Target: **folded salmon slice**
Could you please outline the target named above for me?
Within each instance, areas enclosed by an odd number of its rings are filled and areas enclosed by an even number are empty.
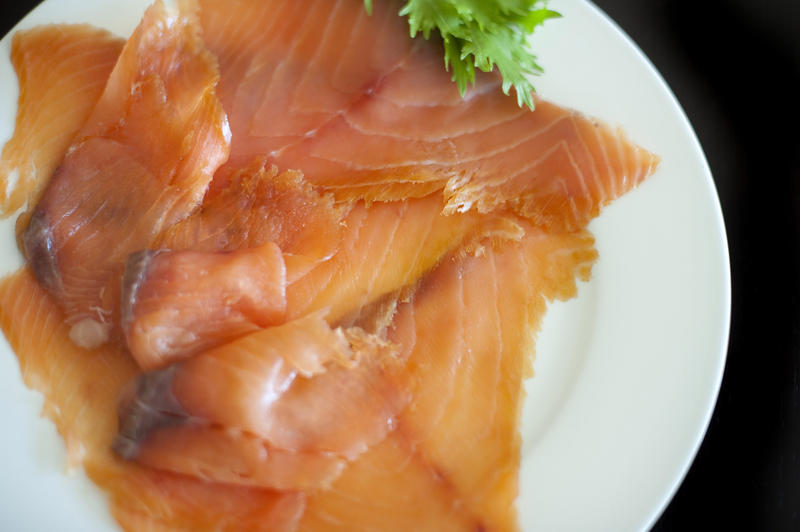
[[[27,204],[35,205],[44,187],[64,155],[75,135],[87,119],[100,95],[123,47],[124,40],[113,36],[109,32],[86,25],[47,25],[16,32],[11,40],[11,61],[19,80],[19,94],[14,135],[4,146],[0,160],[0,217],[7,217]],[[22,229],[27,224],[27,215],[18,223]]]
[[[221,296],[223,285],[233,283],[229,295],[238,290],[236,281],[218,279],[219,286],[203,292],[194,290],[197,277],[189,274],[211,262],[225,264],[235,259],[227,252],[213,255],[213,251],[259,244],[266,239],[273,239],[282,247],[286,270],[286,319],[295,319],[326,308],[330,323],[354,324],[360,319],[362,308],[414,284],[447,254],[458,247],[466,250],[486,236],[498,241],[519,239],[523,233],[517,217],[509,212],[495,213],[490,216],[473,212],[442,215],[442,199],[437,195],[400,202],[357,204],[339,221],[341,210],[319,196],[293,193],[275,203],[262,191],[274,189],[260,180],[255,188],[249,179],[232,181],[231,186],[205,203],[202,209],[167,231],[159,244],[168,247],[208,250],[207,255],[187,254],[186,259],[205,257],[194,265],[184,266],[182,255],[174,253],[158,254],[154,259],[162,265],[145,276],[133,275],[122,298],[126,313],[123,325],[132,352],[146,370],[242,334],[244,329],[232,328],[226,333],[220,315],[235,315],[234,300],[227,296],[212,302],[205,298]],[[134,285],[138,292],[150,294],[146,307],[131,303]],[[176,299],[167,286],[176,275],[184,279],[187,290],[175,286]],[[253,316],[260,312],[272,315],[270,300],[250,309]],[[254,270],[241,269],[242,278],[250,279],[264,275],[253,262]],[[247,326],[258,325],[258,320],[252,318],[241,323]],[[278,322],[264,319],[264,326]],[[210,274],[202,273],[202,278],[214,279]]]
[[[587,279],[596,253],[589,233],[550,235],[529,227],[525,238],[498,248],[487,246],[482,256],[467,255],[443,261],[421,284],[410,302],[400,304],[388,338],[401,347],[400,355],[406,362],[404,374],[411,396],[409,406],[400,413],[395,431],[349,466],[329,491],[312,494],[300,528],[306,530],[516,530],[514,502],[517,495],[520,443],[518,424],[523,398],[523,378],[530,373],[534,336],[549,300],[574,297],[577,279]]]
[[[64,308],[75,342],[88,348],[106,341],[118,312],[119,282],[126,258],[132,252],[148,247],[164,229],[187,216],[200,202],[214,171],[227,157],[230,134],[225,115],[214,92],[218,76],[215,58],[203,47],[196,18],[196,7],[189,0],[178,2],[179,10],[166,9],[160,1],[150,7],[124,48],[101,97],[47,187],[22,237],[24,252],[37,278]]]
[[[310,489],[326,486],[341,471],[345,460],[351,460],[386,435],[407,397],[393,381],[400,367],[394,355],[395,346],[359,329],[331,329],[319,312],[300,319],[254,333],[159,371],[144,374],[120,405],[120,432],[113,446],[119,455],[161,469],[224,482],[287,489]]]
[[[305,506],[305,496],[299,493],[239,487],[207,482],[156,470],[118,459],[110,448],[117,431],[117,417],[113,407],[121,390],[138,372],[133,361],[118,348],[108,345],[91,350],[78,347],[69,340],[69,328],[64,322],[64,314],[38,284],[28,268],[0,281],[0,327],[17,355],[25,385],[44,394],[44,414],[54,421],[66,444],[69,463],[74,467],[82,465],[91,479],[109,494],[112,513],[126,530],[256,530],[288,532],[294,530]]]
[[[245,334],[284,321],[286,307],[286,269],[280,248],[271,241],[258,247],[218,253],[192,251],[147,250],[130,255],[123,279],[121,323],[126,345],[141,368],[147,370],[158,368]]]
[[[501,80],[493,74],[478,73],[476,85],[463,100],[441,65],[440,48],[420,38],[412,42],[392,2],[376,2],[374,16],[368,17],[360,3],[344,0],[332,3],[329,10],[318,9],[311,0],[238,2],[234,11],[226,0],[202,0],[203,35],[211,50],[223,60],[221,98],[230,116],[233,135],[229,165],[235,166],[261,153],[280,167],[301,169],[311,182],[334,192],[338,199],[397,200],[443,191],[446,213],[475,209],[485,213],[505,204],[537,225],[554,230],[574,230],[585,226],[601,207],[639,183],[654,170],[659,158],[628,141],[622,133],[576,113],[537,99],[535,112],[520,108],[500,91]]]

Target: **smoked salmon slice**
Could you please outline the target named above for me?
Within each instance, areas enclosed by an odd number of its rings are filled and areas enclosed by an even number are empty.
[[[133,393],[123,401],[120,412],[120,433],[113,446],[120,455],[160,469],[226,482],[284,489],[310,489],[327,485],[342,469],[344,459],[353,459],[385,436],[406,399],[401,388],[391,383],[399,366],[394,356],[395,346],[359,329],[331,329],[319,312],[282,325],[267,328],[140,378]]]
[[[141,368],[145,370],[155,369],[250,332],[284,321],[286,306],[286,269],[280,248],[271,241],[262,246],[221,253],[189,251],[147,250],[130,255],[123,278],[121,323],[126,345]]]
[[[149,247],[162,231],[188,215],[200,203],[215,169],[227,158],[230,135],[227,120],[214,91],[218,77],[216,61],[203,45],[196,19],[196,5],[181,0],[179,10],[166,9],[160,1],[151,6],[120,55],[102,95],[48,185],[22,237],[24,252],[37,278],[65,310],[75,343],[88,347],[106,342],[118,313],[119,281],[128,254]]]
[[[410,301],[400,304],[388,337],[401,348],[400,357],[406,361],[404,373],[411,397],[408,407],[399,414],[395,430],[384,441],[357,459],[327,491],[312,494],[300,526],[301,530],[516,530],[513,502],[517,495],[517,479],[520,456],[519,418],[522,406],[524,377],[531,372],[533,340],[549,300],[574,297],[577,279],[587,279],[597,255],[589,233],[549,235],[531,228],[521,242],[509,242],[501,248],[487,246],[482,256],[466,255],[444,260],[421,284]]]
[[[136,365],[121,349],[110,344],[93,349],[84,349],[73,344],[69,338],[69,327],[64,322],[64,314],[37,282],[30,269],[26,268],[0,281],[0,327],[17,355],[25,385],[44,394],[44,414],[54,421],[66,444],[69,462],[73,466],[83,466],[90,478],[108,493],[113,515],[126,530],[235,530],[292,531],[305,508],[305,496],[301,493],[247,488],[207,482],[156,470],[118,459],[110,449],[118,428],[114,406],[121,391],[138,373]]]
[[[476,86],[463,98],[443,70],[438,50],[423,39],[410,40],[391,2],[376,2],[371,19],[359,3],[346,0],[333,1],[329,10],[318,9],[311,0],[284,2],[277,0],[236,3],[248,16],[234,15],[227,0],[202,0],[202,22],[207,46],[229,66],[222,69],[221,100],[230,117],[233,134],[229,164],[234,167],[260,153],[280,167],[301,170],[312,183],[333,192],[338,199],[399,200],[442,191],[446,213],[475,209],[484,213],[506,205],[539,226],[554,230],[574,230],[584,227],[602,206],[636,185],[654,170],[659,158],[628,141],[622,133],[577,113],[537,99],[535,113],[521,108],[500,92],[501,79],[493,74],[478,73]]]
[[[525,238],[497,249],[491,249],[482,257],[468,257],[457,263],[445,262],[417,293],[413,303],[401,306],[389,338],[403,347],[408,362],[406,375],[412,384],[413,407],[403,412],[398,422],[403,434],[453,488],[461,502],[480,519],[485,530],[511,530],[515,525],[513,506],[517,493],[520,454],[519,419],[521,413],[523,376],[530,374],[534,336],[549,301],[574,297],[577,279],[587,280],[596,255],[591,236],[585,233],[548,235],[528,226]]]
[[[255,156],[267,155],[321,127],[343,109],[364,98],[364,94],[385,74],[386,69],[401,62],[408,54],[413,46],[395,9],[377,5],[371,18],[357,2],[331,2],[322,6],[307,2],[261,2],[212,0],[201,2],[201,20],[207,45],[219,59],[221,67],[220,96],[229,115],[235,141],[228,167],[234,169],[248,163]],[[294,102],[300,96],[310,105],[300,109]],[[325,63],[326,69],[309,70],[309,65]],[[304,169],[299,165],[277,165],[282,168]],[[253,135],[254,126],[265,130]]]
[[[341,246],[334,256],[287,286],[287,316],[291,318],[322,309],[329,309],[328,319],[334,323],[384,296],[417,282],[423,274],[431,270],[449,252],[459,247],[467,249],[484,237],[491,237],[498,242],[519,239],[524,232],[512,213],[498,213],[491,217],[472,212],[443,216],[441,196],[431,195],[426,197],[400,202],[375,203],[370,206],[360,203],[356,204],[345,219]]]
[[[11,40],[11,61],[19,81],[19,94],[14,135],[4,146],[0,160],[0,217],[7,217],[28,203],[32,206],[36,204],[43,188],[47,183],[77,132],[87,119],[100,95],[123,47],[124,40],[113,36],[109,32],[86,25],[48,25],[17,32]]]

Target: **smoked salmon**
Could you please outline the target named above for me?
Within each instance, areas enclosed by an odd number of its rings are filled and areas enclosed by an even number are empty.
[[[285,324],[264,329],[140,378],[134,392],[123,401],[120,413],[120,433],[114,444],[119,455],[162,469],[224,482],[287,489],[312,489],[327,485],[342,469],[344,459],[351,460],[390,432],[394,419],[406,399],[403,388],[393,385],[392,378],[398,368],[394,355],[397,347],[359,329],[331,329],[318,312]],[[236,469],[231,467],[233,461],[239,462]]]
[[[227,187],[219,193],[207,195],[199,210],[167,230],[155,243],[155,247],[180,250],[185,249],[210,252],[235,250],[244,247],[254,247],[273,241],[282,251],[290,274],[289,282],[312,267],[334,255],[339,246],[343,209],[335,205],[332,196],[320,194],[307,183],[302,173],[296,170],[280,171],[273,165],[265,166],[264,157],[254,159],[252,163],[238,170],[232,177]]]
[[[466,252],[482,238],[491,237],[496,241],[520,239],[523,233],[517,217],[509,212],[486,215],[474,212],[443,215],[441,198],[434,195],[401,202],[367,204],[357,203],[338,221],[335,209],[320,199],[308,196],[315,210],[298,207],[296,193],[288,196],[295,199],[285,206],[279,197],[262,194],[261,189],[243,185],[236,179],[225,191],[215,196],[199,211],[171,228],[159,243],[167,248],[184,248],[191,250],[223,251],[236,246],[258,246],[273,240],[282,246],[285,269],[285,318],[293,319],[324,309],[331,324],[347,318],[353,322],[362,308],[390,294],[411,286],[453,249],[460,247]],[[227,281],[210,276],[205,265],[231,262],[232,255],[164,254],[152,255],[162,271],[126,280],[122,300],[124,315],[123,326],[131,351],[146,370],[165,361],[212,345],[207,340],[233,339],[244,332],[218,321],[224,315],[238,321],[240,315],[233,304],[238,296],[227,291],[224,306],[209,304],[208,291],[198,284],[203,277],[213,283],[211,293],[220,295],[219,288]],[[185,279],[180,288],[173,286],[177,300],[169,294],[170,276]],[[138,292],[150,294],[147,302],[132,302]],[[185,267],[181,256],[198,258],[195,264]],[[199,266],[204,272],[198,275],[186,274]],[[179,323],[192,323],[192,329],[181,328]],[[259,320],[253,316],[248,322],[253,327]],[[281,177],[273,172],[267,174],[274,179]],[[269,312],[265,305],[259,312]],[[265,315],[260,321],[269,323]]]
[[[120,278],[128,254],[149,247],[163,230],[186,217],[201,201],[215,169],[227,158],[230,136],[226,116],[214,92],[218,76],[215,58],[203,47],[196,19],[196,6],[187,0],[179,2],[180,11],[167,10],[159,1],[151,7],[123,49],[100,98],[42,195],[22,236],[24,254],[40,282],[61,305],[71,326],[73,341],[88,348],[108,341],[118,311]]]
[[[303,512],[306,497],[301,493],[253,489],[205,482],[152,469],[118,459],[110,448],[117,432],[116,404],[120,391],[140,372],[134,362],[117,346],[109,344],[93,349],[77,347],[69,339],[69,326],[64,323],[64,314],[37,282],[30,269],[26,268],[0,281],[0,327],[18,357],[23,378],[26,385],[44,394],[44,413],[54,421],[66,444],[68,459],[73,466],[83,466],[89,478],[108,492],[113,514],[126,530],[235,530],[292,531]]]
[[[402,202],[377,203],[367,207],[363,202],[356,204],[345,219],[342,241],[335,255],[287,286],[287,316],[295,317],[321,309],[329,309],[328,319],[334,322],[392,292],[415,283],[425,273],[429,271],[449,252],[459,247],[469,251],[481,238],[489,236],[498,242],[519,239],[523,232],[516,217],[509,213],[499,213],[491,217],[472,212],[447,216],[441,213],[442,204],[440,196],[433,195]]]
[[[659,158],[626,140],[624,135],[595,120],[537,99],[535,113],[518,107],[513,99],[501,97],[499,76],[481,75],[463,99],[443,71],[437,47],[419,38],[410,41],[392,2],[377,2],[370,17],[359,2],[340,0],[332,3],[329,11],[315,8],[310,0],[253,2],[220,0],[201,0],[201,19],[208,48],[222,59],[220,98],[229,115],[233,135],[230,158],[211,187],[224,186],[225,168],[235,168],[259,153],[280,167],[301,169],[310,181],[343,199],[393,200],[424,196],[439,191],[445,200],[444,213],[477,210],[484,213],[506,205],[539,226],[554,230],[578,230],[599,213],[601,207],[637,184],[654,170]]]
[[[574,297],[577,279],[587,279],[596,256],[592,237],[586,233],[550,235],[531,229],[520,242],[510,242],[498,249],[488,245],[484,255],[453,256],[443,261],[422,283],[410,301],[400,304],[388,338],[402,348],[399,356],[406,361],[404,374],[412,400],[397,418],[397,428],[381,443],[357,459],[328,490],[311,495],[300,530],[515,530],[514,501],[517,495],[517,474],[520,457],[520,439],[517,428],[522,404],[523,376],[530,373],[532,341],[549,300]]]
[[[261,246],[223,253],[207,253],[196,251],[147,250],[132,254],[128,260],[122,283],[121,325],[127,346],[141,368],[145,370],[155,369],[250,332],[284,321],[286,309],[286,269],[280,248],[271,241]]]
[[[575,297],[579,280],[588,280],[597,254],[586,225],[606,204],[635,187],[658,167],[658,157],[627,139],[622,131],[537,97],[533,113],[501,94],[499,76],[480,72],[463,99],[443,68],[435,44],[410,37],[392,2],[376,2],[370,16],[360,0],[313,1],[247,0],[156,0],[124,46],[104,33],[69,26],[55,46],[63,61],[76,69],[75,84],[94,88],[71,92],[80,102],[75,112],[43,130],[21,99],[15,139],[34,138],[45,143],[38,151],[13,139],[4,150],[0,168],[47,167],[14,200],[34,207],[19,241],[29,266],[0,282],[0,326],[18,356],[25,383],[45,395],[45,413],[55,421],[72,461],[108,494],[113,515],[125,530],[438,531],[515,530],[521,443],[519,429],[524,379],[532,375],[534,340],[549,302]],[[45,28],[18,36],[14,53],[22,59],[38,55]],[[23,87],[50,76],[28,59],[15,64]],[[57,102],[64,95],[56,88],[34,96]],[[106,59],[94,67],[80,61],[93,54]]]
[[[35,206],[42,190],[64,155],[73,138],[88,117],[104,88],[125,41],[113,36],[109,32],[86,25],[48,25],[14,33],[11,45],[11,61],[19,81],[16,125],[13,136],[4,146],[0,160],[0,217],[7,217],[27,204]],[[23,228],[26,217],[22,217],[19,225]]]

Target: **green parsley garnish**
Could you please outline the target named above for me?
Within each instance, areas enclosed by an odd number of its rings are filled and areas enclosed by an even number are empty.
[[[427,40],[432,30],[438,30],[443,40],[445,69],[451,71],[462,97],[470,84],[474,84],[476,68],[486,72],[490,71],[496,66],[503,79],[502,90],[507,95],[511,87],[515,88],[519,105],[534,108],[531,92],[535,90],[529,79],[529,75],[540,74],[543,70],[527,47],[527,37],[544,21],[562,16],[546,7],[547,0],[408,0],[398,14],[408,17],[411,38],[421,32]],[[373,0],[364,0],[367,11],[371,13]]]

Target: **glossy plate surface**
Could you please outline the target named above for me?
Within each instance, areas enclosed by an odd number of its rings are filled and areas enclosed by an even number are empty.
[[[663,157],[659,171],[639,188],[608,207],[591,225],[600,255],[592,281],[581,286],[578,299],[550,307],[537,343],[536,377],[527,383],[528,395],[523,416],[523,458],[518,506],[522,530],[644,530],[652,524],[669,501],[691,463],[707,427],[720,384],[727,345],[730,309],[730,280],[726,238],[719,204],[706,160],[685,115],[665,83],[633,43],[592,4],[579,0],[551,0],[550,6],[566,16],[542,27],[532,42],[546,74],[534,81],[541,96],[624,128],[631,139]],[[51,422],[40,417],[41,396],[24,388],[15,356],[0,337],[0,530],[116,530],[103,496],[80,471],[67,473],[63,445]],[[14,29],[50,22],[89,22],[127,37],[149,2],[145,0],[46,0]],[[9,61],[10,35],[0,41],[0,142],[11,136],[16,109],[17,82]],[[13,237],[13,222],[0,222],[0,273],[12,272],[21,262]]]

